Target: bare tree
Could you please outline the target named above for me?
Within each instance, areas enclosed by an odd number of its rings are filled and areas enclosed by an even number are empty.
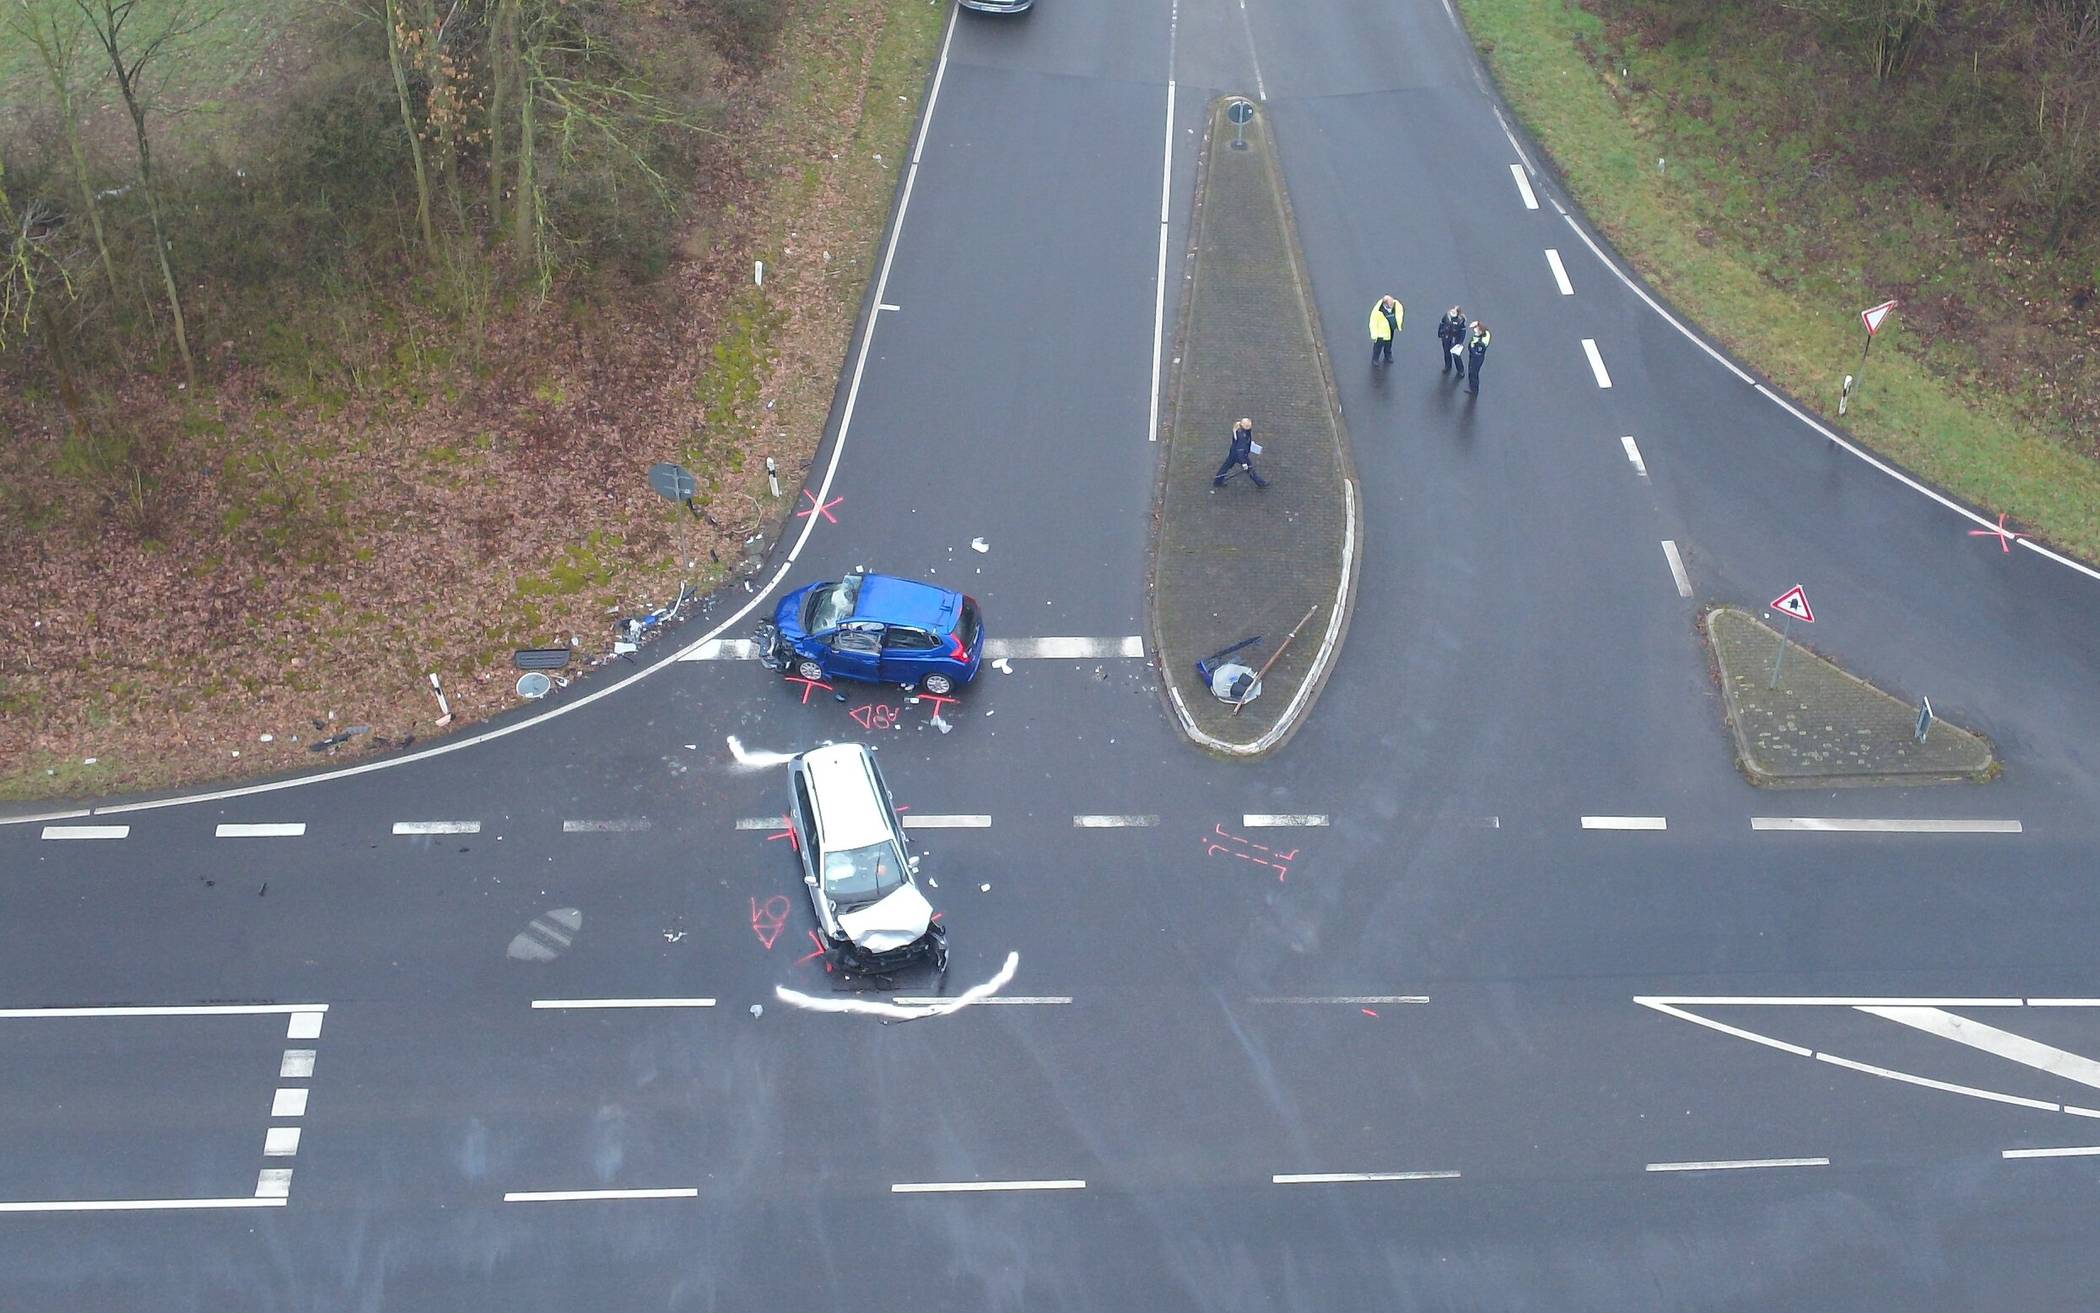
[[[1876,83],[1886,82],[1901,72],[1918,40],[1933,29],[1938,20],[1941,0],[1782,0],[1781,7],[1815,16],[1861,50],[1867,60]]]
[[[73,178],[92,229],[97,251],[112,297],[118,296],[118,281],[80,131],[80,111],[74,83],[76,56],[83,31],[76,13],[54,0],[17,0],[6,27],[23,38],[34,48],[58,108],[73,170]]]
[[[156,26],[135,33],[126,30],[141,8],[141,0],[73,0],[108,61],[133,125],[139,164],[139,182],[147,202],[156,257],[170,311],[176,346],[188,382],[194,385],[196,375],[178,286],[171,265],[147,123],[148,110],[153,107],[153,84],[164,75],[165,58],[180,50],[186,39],[213,20],[218,12],[192,0],[160,0],[147,11],[158,18]]]
[[[413,39],[401,16],[398,0],[385,0],[383,19],[388,47],[388,58],[403,124],[410,148],[417,199],[417,219],[426,254],[435,253],[435,240],[430,214],[430,195],[428,173],[422,145],[422,136],[407,75],[405,46]]]

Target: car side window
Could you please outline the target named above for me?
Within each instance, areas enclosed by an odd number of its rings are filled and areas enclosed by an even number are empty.
[[[874,654],[880,650],[882,632],[878,629],[842,628],[832,637],[832,645],[837,651]]]
[[[814,848],[816,818],[806,779],[799,770],[793,777],[797,804],[797,817],[801,831],[798,840],[805,855]]]
[[[886,632],[883,645],[888,650],[929,651],[935,649],[938,645],[932,636],[921,630],[892,626]]]

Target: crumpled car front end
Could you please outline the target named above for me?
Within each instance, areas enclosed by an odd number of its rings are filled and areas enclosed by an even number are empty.
[[[934,916],[930,904],[915,886],[907,883],[872,905],[839,915],[838,923],[847,938],[833,941],[838,961],[849,969],[882,974],[929,961],[938,972],[947,969],[946,930]]]

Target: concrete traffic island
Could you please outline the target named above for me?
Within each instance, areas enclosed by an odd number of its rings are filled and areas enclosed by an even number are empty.
[[[1358,555],[1360,503],[1348,444],[1267,122],[1248,100],[1226,96],[1213,104],[1197,188],[1182,321],[1176,340],[1151,557],[1151,627],[1159,668],[1182,729],[1199,747],[1249,757],[1281,744],[1309,712],[1346,632]],[[1258,696],[1222,701],[1196,663],[1259,635],[1223,660],[1260,673]],[[1241,417],[1253,420],[1253,469],[1268,485],[1256,486],[1247,468],[1235,468],[1222,488],[1212,484]]]
[[[1995,776],[1998,765],[1989,741],[1938,719],[1931,720],[1924,742],[1917,741],[1920,707],[1884,692],[1789,639],[1776,687],[1771,686],[1782,633],[1744,610],[1717,606],[1702,616],[1702,627],[1717,669],[1741,768],[1752,783],[1768,787],[1910,785],[1961,780],[1983,781]]]

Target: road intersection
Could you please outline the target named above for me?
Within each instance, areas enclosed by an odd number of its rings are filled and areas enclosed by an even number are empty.
[[[1968,536],[1975,523],[1814,429],[1629,281],[1497,107],[1445,5],[1043,0],[1027,19],[953,22],[808,499],[815,506],[761,579],[790,586],[866,564],[968,589],[1011,660],[946,706],[882,689],[798,690],[748,661],[738,623],[591,702],[485,741],[296,787],[87,806],[1,828],[0,1308],[755,1308],[819,1297],[961,1309],[2081,1307],[2099,1264],[2079,1219],[2093,1202],[2100,986],[2092,967],[2100,581],[2042,554]],[[1258,764],[1213,761],[1181,741],[1141,643],[1158,367],[1172,368],[1173,277],[1207,104],[1248,93],[1273,120],[1328,341],[1354,344],[1369,294],[1389,287],[1416,311],[1389,375],[1335,363],[1366,503],[1358,612],[1322,702],[1282,753]],[[1736,775],[1693,620],[1703,600],[1754,606],[1797,579],[1815,594],[1825,650],[1992,736],[2009,766],[1990,786],[1760,794]],[[783,772],[748,762],[846,737],[876,745],[955,947],[951,993],[1021,956],[1001,1004],[908,1024],[794,1012],[774,989],[830,990],[782,837]],[[1429,319],[1454,300],[1495,325],[1495,358],[1475,402],[1438,386]],[[877,997],[929,998],[932,982],[899,980]]]

